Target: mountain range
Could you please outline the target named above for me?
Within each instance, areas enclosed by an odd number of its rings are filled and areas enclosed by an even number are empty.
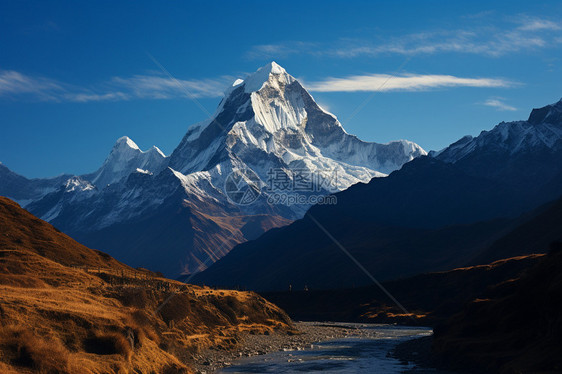
[[[300,83],[275,62],[271,62],[243,80],[237,80],[226,92],[215,113],[206,121],[190,126],[185,136],[170,156],[166,156],[155,146],[144,152],[128,137],[120,138],[101,167],[94,172],[83,175],[65,175],[44,179],[26,179],[0,164],[0,194],[15,199],[31,212],[90,247],[102,249],[133,266],[149,267],[170,276],[200,271],[227,254],[234,245],[256,238],[269,229],[286,225],[303,216],[314,201],[308,199],[343,190],[354,184],[385,176],[415,158],[427,153],[415,143],[403,140],[382,144],[365,142],[346,132],[335,116],[322,109]],[[271,198],[278,197],[305,197],[297,205]],[[297,185],[306,186],[304,190],[296,190]],[[277,190],[271,187],[275,182]]]
[[[287,313],[254,292],[233,291],[241,288],[256,291],[287,310],[293,318],[340,321],[422,324],[435,326],[432,361],[449,368],[499,372],[535,372],[562,368],[559,355],[562,243],[562,100],[532,111],[527,120],[504,122],[476,136],[466,136],[441,150],[428,152],[406,139],[385,144],[365,142],[346,132],[335,116],[321,108],[301,84],[274,61],[228,88],[215,113],[206,121],[192,125],[169,157],[155,146],[143,152],[128,136],[120,137],[99,169],[87,174],[28,179],[0,164],[0,194],[15,199],[28,210],[0,195],[0,352],[0,372],[38,371],[45,372],[100,372],[119,371],[188,373],[196,360],[208,369],[212,363],[200,354],[202,349],[229,350],[236,346],[243,330],[251,334],[296,333]],[[417,362],[422,341],[402,348]],[[91,247],[107,250],[110,254],[77,243],[67,233]],[[156,270],[178,278],[171,281]]]
[[[547,256],[543,253],[555,243],[562,243],[562,198],[560,198],[518,218],[513,228],[478,254],[472,262],[476,265],[436,272],[430,272],[384,282],[383,286],[410,312],[414,314],[416,323],[435,326],[462,311],[466,304],[478,299],[482,299],[489,288],[502,283],[508,284]],[[295,319],[305,320],[359,321],[379,323],[403,321],[408,324],[415,322],[395,305],[381,290],[376,284],[364,287],[360,287],[324,290],[318,289],[282,291],[262,293],[264,297],[281,307]]]
[[[506,257],[528,253],[546,251],[549,242],[534,240],[541,237],[541,230],[535,228],[533,234],[524,238],[530,246],[512,254],[508,245],[522,235],[501,238],[526,221],[545,214],[556,215],[546,204],[562,195],[562,101],[533,110],[527,120],[500,124],[476,137],[465,137],[442,150],[413,160],[385,178],[374,178],[368,184],[359,183],[336,195],[338,205],[317,205],[312,207],[303,218],[284,228],[271,230],[256,240],[236,246],[229,254],[204,272],[197,275],[193,280],[204,284],[246,288],[264,291],[295,289],[331,289],[371,284],[371,280],[349,259],[335,239],[378,280],[383,281],[406,277],[425,272],[446,270],[471,264],[485,263]],[[542,226],[543,231],[552,230],[548,237],[560,235],[560,227]]]

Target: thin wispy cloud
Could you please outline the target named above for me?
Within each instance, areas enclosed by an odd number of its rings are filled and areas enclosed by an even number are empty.
[[[518,109],[505,103],[503,98],[497,98],[490,98],[483,103],[483,105],[487,106],[492,107],[500,111],[515,111]]]
[[[359,75],[342,78],[328,78],[322,81],[307,83],[306,86],[309,90],[317,92],[363,92],[367,91],[374,92],[378,91],[382,92],[387,91],[424,91],[432,89],[452,87],[485,87],[489,88],[510,87],[517,84],[508,80],[493,78],[474,78],[458,77],[450,75],[427,75],[407,74],[399,75],[377,74],[370,74],[368,75]]]
[[[116,87],[124,89],[135,97],[140,98],[166,99],[185,96],[184,92],[178,85],[178,83],[192,93],[193,97],[200,98],[209,98],[222,96],[226,87],[233,82],[235,78],[231,76],[224,76],[214,79],[207,79],[187,80],[177,79],[177,81],[167,77],[155,75],[137,75],[127,78],[116,77],[112,78],[110,83]]]
[[[49,99],[53,97],[53,95],[59,95],[65,91],[63,87],[58,83],[56,81],[44,78],[34,78],[12,70],[0,70],[0,97],[5,96],[27,94],[36,96],[42,99]]]
[[[53,101],[65,101],[85,103],[88,102],[114,101],[130,100],[131,96],[123,92],[112,92],[100,94],[92,93],[78,93],[68,92],[63,95],[59,97],[55,97]]]
[[[356,39],[340,39],[326,43],[322,43],[302,41],[290,41],[253,46],[246,56],[251,59],[256,58],[277,58],[281,56],[304,54],[327,57],[350,58],[365,56],[374,57],[384,55],[411,55],[446,53],[476,54],[497,57],[511,53],[530,51],[546,47],[554,40],[562,35],[562,29],[559,23],[551,20],[534,17],[520,16],[510,20],[509,27],[485,26],[478,26],[452,30],[434,30],[408,34],[377,40],[360,38]]]
[[[222,76],[214,79],[174,80],[157,74],[151,75],[136,75],[129,77],[113,77],[107,81],[96,84],[91,87],[82,87],[53,79],[28,75],[12,70],[0,70],[0,98],[7,99],[29,99],[41,101],[66,102],[87,102],[118,101],[138,99],[169,99],[185,97],[185,93],[178,84],[189,90],[194,98],[208,98],[221,97],[225,89],[235,78],[231,76]]]
[[[518,20],[521,24],[518,28],[519,30],[528,31],[553,30],[562,30],[560,23],[545,19],[537,18],[536,17],[520,16]]]

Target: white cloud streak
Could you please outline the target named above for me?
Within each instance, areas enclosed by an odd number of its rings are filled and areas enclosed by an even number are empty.
[[[234,77],[225,76],[215,79],[183,80],[179,79],[175,80],[164,76],[142,75],[137,75],[127,78],[115,77],[111,79],[111,84],[119,88],[123,88],[133,96],[139,98],[166,99],[185,96],[184,90],[180,87],[178,87],[178,83],[190,92],[196,98],[220,97],[224,92],[225,88],[234,81]]]
[[[378,42],[371,39],[341,39],[326,43],[318,43],[302,41],[291,41],[254,46],[246,55],[249,58],[267,59],[299,54],[305,54],[325,57],[352,58],[364,56],[373,57],[384,55],[425,55],[441,53],[452,53],[473,54],[497,57],[507,54],[534,50],[547,47],[552,41],[561,36],[562,28],[559,23],[550,20],[525,16],[520,16],[511,20],[507,27],[479,26],[453,30],[441,30],[416,33],[387,38]]]
[[[185,97],[185,91],[172,79],[158,75],[135,75],[131,77],[113,77],[109,81],[103,82],[92,87],[79,87],[75,85],[68,84],[52,79],[27,75],[13,70],[0,70],[0,98],[15,99],[20,99],[24,98],[41,101],[68,102],[78,102],[83,103],[88,102],[117,101],[139,99],[169,99]],[[226,87],[234,81],[234,77],[228,76],[223,76],[215,79],[183,80],[178,78],[178,82],[196,98],[208,98],[221,97]]]
[[[101,85],[96,89],[78,87],[42,77],[31,77],[15,71],[0,71],[0,98],[15,99],[30,99],[40,101],[67,102],[81,102],[124,101],[138,99],[164,99],[185,98],[185,90],[189,91],[195,98],[207,98],[222,97],[225,88],[234,80],[232,76],[224,76],[214,79],[186,80],[178,80],[181,87],[172,79],[156,75],[135,75],[131,77],[114,77]],[[430,75],[408,74],[397,75],[379,74],[368,74],[340,78],[332,77],[319,81],[304,84],[309,91],[324,92],[393,91],[424,91],[434,89],[452,87],[510,87],[518,84],[507,80],[496,78],[468,78],[449,75]]]
[[[518,109],[516,108],[505,103],[504,104],[503,98],[490,98],[484,102],[483,105],[489,106],[495,108],[500,111],[515,111]]]
[[[44,78],[33,78],[13,70],[0,70],[0,96],[16,95],[23,94],[31,94],[39,96],[44,99],[49,99],[54,94],[59,94],[65,92],[61,85],[52,80]]]
[[[548,20],[539,18],[524,16],[519,17],[519,21],[521,24],[518,28],[519,30],[528,31],[554,30],[554,31],[562,29],[560,23],[555,22]]]
[[[398,75],[376,74],[370,74],[368,75],[360,75],[341,78],[329,78],[325,80],[306,84],[307,89],[317,92],[353,92],[368,91],[372,92],[397,91],[423,91],[434,89],[452,87],[485,87],[492,88],[513,86],[515,83],[503,79],[487,78],[466,78],[447,75],[424,75],[408,74]]]

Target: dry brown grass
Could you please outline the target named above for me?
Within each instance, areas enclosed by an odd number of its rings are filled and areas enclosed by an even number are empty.
[[[59,231],[48,223],[39,219],[23,209],[16,203],[4,197],[0,197],[0,248],[4,250],[25,250],[50,259],[67,266],[76,265],[83,265],[120,268],[127,269],[131,268],[117,261],[107,254],[85,247]]]
[[[291,323],[284,312],[255,294],[235,291],[218,291],[195,286],[187,286],[172,280],[158,279],[181,290],[157,312],[158,308],[171,294],[157,288],[143,287],[136,276],[130,279],[120,278],[121,284],[112,283],[115,274],[131,274],[131,269],[104,254],[82,246],[44,222],[37,219],[6,199],[0,197],[0,373],[60,373],[64,374],[147,373],[181,374],[190,372],[189,363],[194,353],[209,347],[228,349],[236,345],[240,331],[263,333],[282,328],[289,328]],[[104,269],[105,273],[88,272],[76,267],[86,265]]]
[[[92,336],[86,338],[83,342],[84,352],[91,353],[98,355],[112,355],[114,354],[121,355],[129,360],[131,358],[134,342],[135,341],[129,342],[124,334],[117,332],[111,332],[107,333],[101,332],[94,332]]]
[[[0,329],[0,346],[4,355],[3,358],[14,367],[33,370],[45,374],[70,372],[69,353],[67,349],[57,340],[52,340],[48,341],[39,337],[28,330],[21,327],[7,326]]]
[[[81,287],[57,287],[27,288],[23,293],[20,287],[0,286],[0,296],[1,312],[0,325],[8,331],[18,330],[25,341],[30,336],[48,343],[42,344],[21,345],[24,353],[28,351],[27,346],[43,347],[34,357],[32,365],[24,366],[0,353],[0,361],[14,367],[28,369],[34,372],[49,372],[46,368],[49,361],[38,359],[40,352],[47,352],[46,347],[52,347],[61,355],[47,354],[47,357],[67,357],[66,361],[60,360],[55,366],[63,373],[110,373],[161,372],[166,368],[173,368],[177,372],[188,372],[187,366],[160,346],[162,333],[168,328],[160,316],[154,314],[156,302],[152,303],[147,310],[124,306],[118,299],[90,293]],[[108,295],[114,295],[115,291],[106,285]],[[3,344],[0,352],[10,352]],[[72,367],[80,367],[80,371],[73,371]]]

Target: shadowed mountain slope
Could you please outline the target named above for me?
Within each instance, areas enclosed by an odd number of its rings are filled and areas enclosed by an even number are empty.
[[[480,372],[511,373],[553,373],[562,371],[562,360],[559,337],[562,333],[562,318],[560,312],[562,305],[562,244],[554,244],[551,252],[519,278],[501,283],[474,301],[461,312],[435,330],[434,350],[446,365],[457,368],[474,368]]]
[[[532,210],[562,195],[562,184],[558,183],[562,174],[562,123],[558,114],[562,109],[562,101],[531,112],[529,120],[500,124],[474,138],[464,138],[442,151],[409,162],[386,178],[375,178],[367,184],[357,184],[336,195],[337,205],[314,205],[304,218],[284,228],[271,231],[254,241],[237,246],[225,257],[205,272],[194,278],[197,282],[232,287],[239,286],[262,291],[285,290],[291,285],[299,290],[305,286],[326,289],[364,285],[371,282],[317,225],[316,220],[379,280],[389,280],[424,272],[441,271],[474,263],[486,263],[496,259],[528,253],[532,247],[525,247],[521,253],[514,253],[508,248],[500,256],[484,250],[526,220],[534,218],[540,212]],[[535,237],[540,234],[541,223],[536,223]],[[556,208],[550,217],[556,222]],[[552,226],[551,234],[556,236],[556,226]],[[551,115],[538,116],[540,111]],[[532,212],[521,218],[524,212]],[[544,241],[535,244],[545,245]]]

